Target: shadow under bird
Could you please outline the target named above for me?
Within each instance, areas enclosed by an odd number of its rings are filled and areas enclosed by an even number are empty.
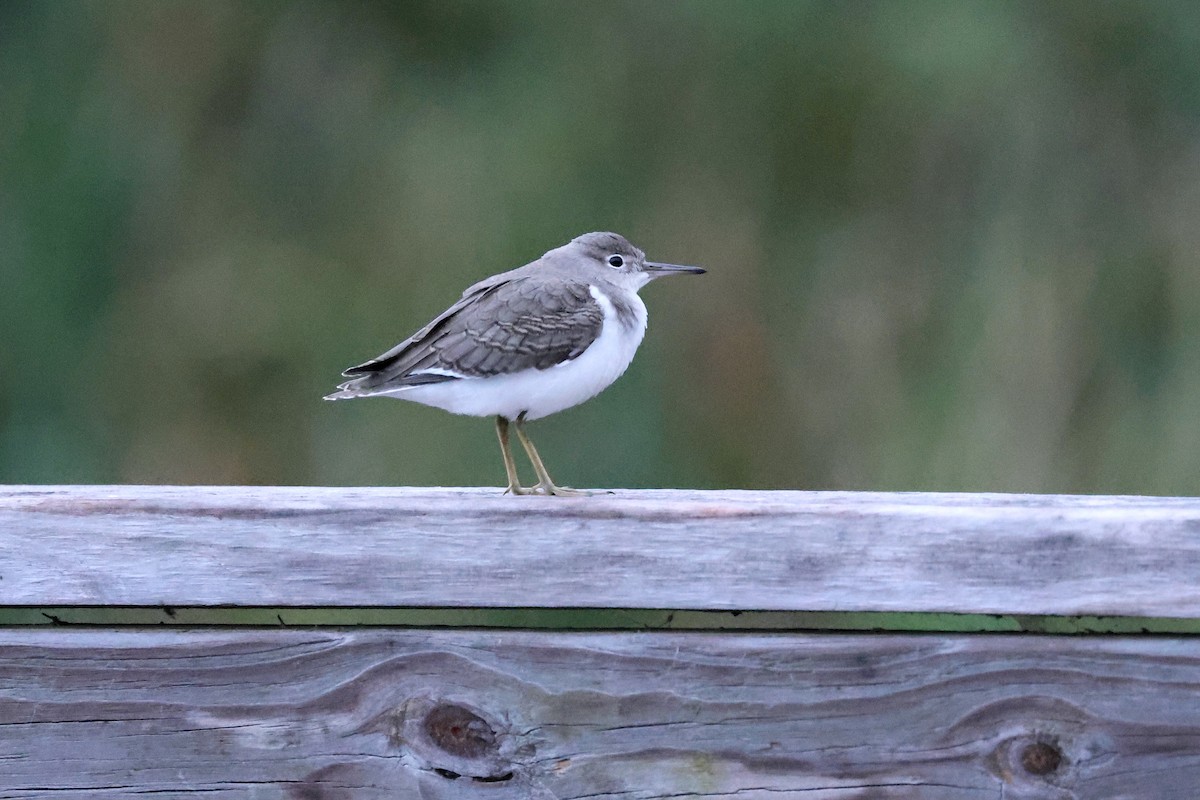
[[[617,233],[596,232],[584,234],[522,267],[487,278],[468,288],[457,302],[408,339],[378,357],[343,372],[350,379],[324,399],[335,400],[369,396],[397,397],[464,415],[494,416],[510,491],[515,494],[579,495],[587,493],[554,485],[523,424],[569,408],[598,395],[627,370],[647,328],[647,310],[637,291],[652,279],[667,275],[704,273],[702,268],[647,261],[643,252]],[[510,422],[539,479],[536,487],[522,488],[509,445]]]

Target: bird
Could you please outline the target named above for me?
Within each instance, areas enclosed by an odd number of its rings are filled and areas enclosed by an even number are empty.
[[[403,399],[463,415],[494,418],[508,483],[505,494],[573,496],[590,493],[554,483],[525,429],[525,423],[565,410],[596,396],[624,373],[643,339],[647,326],[647,310],[637,291],[653,279],[669,275],[705,273],[703,268],[647,261],[645,253],[616,232],[590,232],[577,237],[524,266],[488,277],[465,289],[460,299],[407,339],[377,357],[342,372],[345,381],[326,400],[381,396]],[[539,480],[533,487],[522,487],[508,441],[511,424]]]

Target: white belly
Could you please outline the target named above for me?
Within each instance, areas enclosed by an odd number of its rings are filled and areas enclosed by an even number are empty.
[[[611,384],[627,369],[644,336],[647,320],[645,304],[633,293],[633,302],[636,318],[632,327],[622,325],[610,300],[594,286],[589,289],[602,308],[604,319],[600,335],[579,357],[543,370],[530,369],[515,373],[481,378],[466,377],[435,384],[403,388],[381,394],[440,408],[453,413],[474,416],[502,416],[512,419],[525,411],[528,421],[541,418],[581,403],[595,396]]]

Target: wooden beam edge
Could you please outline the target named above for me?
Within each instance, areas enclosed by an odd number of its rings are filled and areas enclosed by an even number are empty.
[[[73,627],[290,627],[313,628],[382,627],[421,629],[493,629],[579,631],[714,631],[736,633],[833,632],[1031,634],[1082,636],[1145,635],[1200,636],[1200,619],[1123,616],[1080,616],[912,612],[730,611],[620,608],[495,608],[192,606],[0,606],[0,627],[54,626]]]

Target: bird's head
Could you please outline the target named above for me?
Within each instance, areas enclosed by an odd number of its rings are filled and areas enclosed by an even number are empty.
[[[597,267],[609,273],[619,282],[629,282],[638,287],[658,277],[676,274],[704,274],[703,268],[647,261],[645,253],[619,234],[608,232],[591,232],[577,237],[567,244],[547,254],[555,256],[564,262]]]

